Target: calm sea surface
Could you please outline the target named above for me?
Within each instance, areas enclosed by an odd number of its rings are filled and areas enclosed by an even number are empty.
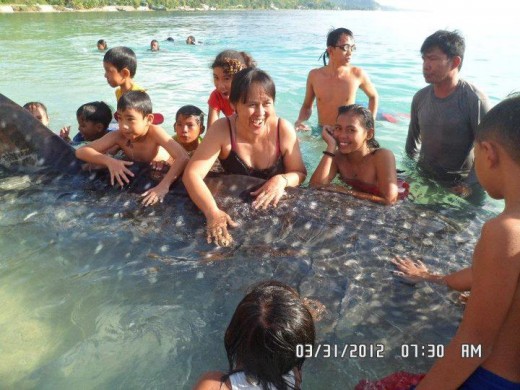
[[[418,178],[403,156],[411,100],[415,92],[424,86],[419,49],[425,37],[438,29],[459,29],[468,43],[461,76],[482,88],[494,104],[520,87],[520,54],[517,49],[518,27],[513,15],[444,15],[440,13],[335,11],[232,11],[226,12],[192,13],[171,12],[27,14],[0,15],[0,92],[21,105],[29,101],[41,101],[48,106],[51,128],[56,132],[66,124],[77,130],[75,111],[82,103],[101,99],[115,107],[115,93],[106,82],[102,65],[103,53],[96,51],[96,41],[103,37],[110,47],[122,45],[133,48],[138,58],[136,82],[149,90],[155,110],[165,116],[164,127],[172,134],[175,111],[184,104],[193,104],[207,110],[207,98],[213,89],[210,65],[216,54],[227,48],[249,51],[260,67],[272,75],[277,87],[276,108],[279,115],[294,123],[302,103],[308,70],[323,65],[318,58],[325,48],[326,34],[331,28],[346,27],[354,32],[358,49],[352,62],[368,72],[380,95],[380,112],[393,115],[398,122],[377,121],[376,135],[380,143],[395,152],[399,167],[407,170],[418,203],[430,203],[441,196],[443,205],[453,203],[460,207],[462,203],[433,184]],[[243,293],[243,289],[234,288],[228,309],[214,314],[209,324],[203,321],[195,304],[166,303],[157,310],[148,304],[174,294],[177,302],[194,300],[210,311],[192,288],[184,288],[193,279],[204,279],[204,268],[161,283],[160,289],[148,271],[139,270],[131,275],[136,285],[122,277],[105,283],[103,274],[112,268],[109,259],[96,265],[96,271],[77,263],[69,264],[66,255],[50,247],[56,232],[41,228],[21,227],[8,218],[11,212],[0,214],[0,387],[33,388],[190,388],[203,370],[225,368],[225,356],[221,345],[222,333],[234,307]],[[316,359],[306,363],[305,388],[349,388],[363,377],[382,376],[403,367],[393,356],[381,361],[337,359]],[[323,144],[319,133],[299,134],[306,164],[311,173],[319,161]],[[409,371],[425,371],[433,360],[423,360],[403,366]],[[503,202],[487,199],[485,212],[497,213]],[[125,298],[135,295],[150,296],[139,305],[126,305]],[[70,250],[86,261],[90,254],[83,246]],[[35,204],[15,203],[18,213],[34,209]],[[454,329],[460,312],[458,308],[451,328],[440,336],[442,343]],[[194,46],[183,44],[187,35],[194,35],[201,44]],[[151,52],[148,45],[152,39],[160,40],[160,52]],[[317,125],[317,117],[314,111],[308,124]],[[72,295],[75,304],[63,304]],[[357,101],[367,102],[361,91]],[[93,239],[94,254],[100,252]],[[166,37],[174,37],[175,43],[167,42]],[[81,290],[73,290],[77,282]],[[240,286],[249,284],[243,279]]]

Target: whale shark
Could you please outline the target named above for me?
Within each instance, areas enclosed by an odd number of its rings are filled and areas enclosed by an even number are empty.
[[[464,309],[456,294],[441,286],[425,284],[413,286],[395,278],[390,260],[397,254],[422,259],[430,268],[442,273],[454,271],[469,264],[476,239],[487,214],[470,205],[465,208],[426,207],[406,200],[390,207],[365,202],[339,193],[292,187],[276,208],[256,210],[251,207],[250,190],[263,183],[260,179],[234,175],[213,175],[205,179],[219,206],[241,225],[233,230],[234,245],[221,249],[205,242],[205,218],[192,202],[180,182],[175,184],[162,203],[146,208],[139,203],[142,183],[122,189],[110,186],[105,176],[82,171],[71,147],[15,103],[0,94],[0,275],[0,295],[11,304],[0,313],[0,344],[10,342],[18,326],[35,336],[10,343],[11,348],[0,360],[0,387],[72,388],[191,388],[203,371],[227,368],[222,336],[236,306],[252,283],[273,278],[295,287],[301,295],[320,303],[326,309],[317,324],[317,347],[312,350],[303,368],[304,388],[353,388],[362,378],[378,378],[400,370],[425,373],[435,360],[420,353],[423,346],[446,344],[454,334]],[[19,356],[32,351],[30,364],[21,365]]]

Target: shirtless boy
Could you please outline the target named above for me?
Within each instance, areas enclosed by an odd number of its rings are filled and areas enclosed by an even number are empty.
[[[414,282],[424,280],[439,283],[460,291],[472,290],[461,323],[453,339],[446,348],[444,357],[438,360],[417,387],[418,390],[433,389],[503,389],[520,390],[520,384],[520,268],[520,151],[517,146],[520,142],[520,94],[503,101],[489,111],[477,128],[475,146],[475,170],[481,184],[492,198],[506,200],[503,212],[483,225],[480,238],[476,245],[471,267],[445,276],[430,273],[422,263],[402,258],[394,260],[401,276]],[[461,358],[462,344],[481,347],[481,356]]]
[[[181,175],[189,159],[186,151],[159,126],[153,125],[152,105],[149,97],[144,91],[129,91],[119,99],[117,109],[119,129],[111,132],[87,145],[77,149],[76,156],[80,159],[93,164],[104,166],[109,169],[112,186],[116,182],[121,186],[128,184],[134,175],[128,168],[134,162],[144,162],[148,163],[163,162],[168,165],[169,169],[157,185],[142,194],[144,198],[142,203],[146,206],[162,202],[169,189],[170,185]],[[116,159],[105,154],[115,146],[119,147],[130,161]]]
[[[345,28],[339,28],[330,32],[327,37],[327,48],[323,56],[329,58],[329,63],[322,67],[311,70],[308,74],[305,97],[298,118],[295,123],[295,130],[311,130],[304,122],[310,118],[315,97],[317,102],[318,120],[320,126],[328,125],[334,126],[338,107],[355,103],[358,87],[366,94],[369,100],[368,107],[375,119],[378,105],[378,95],[366,72],[350,63],[355,48],[353,33]]]

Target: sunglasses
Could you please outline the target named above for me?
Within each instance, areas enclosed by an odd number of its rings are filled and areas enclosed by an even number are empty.
[[[333,47],[338,48],[339,48],[344,52],[350,51],[352,52],[356,51],[356,47],[355,44],[349,45],[351,44],[345,44],[343,45],[337,45]]]

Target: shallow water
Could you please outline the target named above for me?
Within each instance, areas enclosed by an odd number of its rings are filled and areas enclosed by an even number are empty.
[[[399,369],[420,372],[431,366],[433,359],[399,357],[403,343],[446,343],[455,331],[463,309],[455,294],[436,286],[410,287],[395,280],[388,259],[399,253],[412,253],[440,272],[456,270],[470,262],[472,249],[483,221],[500,209],[502,203],[488,201],[483,210],[468,205],[432,184],[418,180],[401,155],[408,125],[406,118],[413,93],[424,85],[418,50],[425,36],[439,28],[460,28],[469,41],[462,75],[482,87],[495,103],[519,85],[518,54],[510,51],[510,41],[517,35],[509,16],[487,17],[486,25],[501,21],[483,34],[479,17],[460,20],[422,13],[287,11],[281,12],[24,14],[0,15],[0,47],[2,54],[0,92],[21,104],[31,100],[43,100],[49,108],[53,130],[75,122],[75,109],[84,102],[103,99],[114,104],[115,97],[103,77],[102,54],[95,51],[95,42],[102,36],[111,46],[128,45],[136,50],[139,63],[136,81],[149,89],[156,109],[166,116],[165,127],[170,131],[176,109],[187,103],[203,107],[212,88],[209,66],[216,53],[229,47],[250,51],[277,84],[277,111],[283,117],[295,121],[303,97],[307,72],[317,65],[329,27],[344,25],[354,30],[359,48],[354,63],[366,69],[380,92],[382,111],[397,115],[399,123],[377,122],[379,142],[395,151],[399,163],[414,181],[412,189],[422,206],[406,203],[387,209],[329,193],[298,192],[272,213],[256,212],[237,198],[221,197],[243,226],[233,233],[238,245],[226,250],[204,244],[203,217],[185,196],[173,195],[168,204],[152,209],[141,209],[134,195],[111,192],[105,195],[96,187],[77,179],[71,181],[2,172],[0,180],[0,299],[0,388],[190,388],[203,371],[226,368],[222,336],[234,309],[250,283],[273,277],[296,286],[301,293],[323,302],[329,311],[318,325],[318,342],[384,344],[384,358],[311,358],[304,365],[304,389],[351,388],[363,377],[377,378]],[[322,141],[312,133],[299,135],[310,172],[321,157]],[[181,43],[189,33],[205,44],[191,47]],[[151,38],[160,39],[161,53],[152,53],[147,50]],[[177,41],[172,45],[164,41],[170,35]]]

